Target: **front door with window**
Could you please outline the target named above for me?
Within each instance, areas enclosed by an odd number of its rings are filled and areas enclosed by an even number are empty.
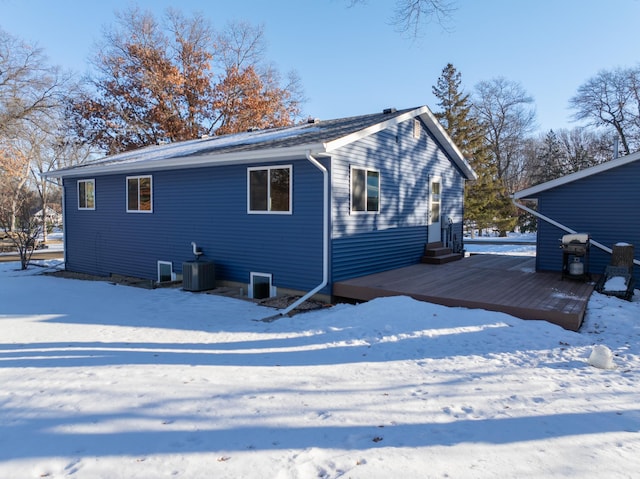
[[[442,187],[441,177],[432,177],[430,180],[429,191],[428,236],[428,242],[432,243],[441,241],[441,209]]]

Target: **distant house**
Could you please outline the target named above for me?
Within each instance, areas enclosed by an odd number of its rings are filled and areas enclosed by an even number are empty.
[[[537,201],[537,212],[575,232],[588,233],[592,241],[607,248],[619,243],[629,243],[634,245],[636,263],[640,255],[640,216],[637,209],[640,204],[640,151],[524,190],[513,195],[516,200],[525,199],[533,199]],[[536,266],[538,270],[562,271],[562,253],[560,247],[560,238],[568,232],[547,221],[539,220],[538,225]],[[602,274],[611,259],[610,254],[597,247],[591,246],[589,260],[591,273]],[[640,279],[640,269],[636,265],[634,269],[636,284]]]
[[[418,263],[427,243],[440,241],[444,226],[456,237],[462,239],[463,195],[465,181],[476,175],[426,106],[418,108],[325,121],[314,120],[292,127],[249,132],[148,147],[107,157],[91,163],[55,171],[49,175],[63,179],[66,269],[100,275],[120,274],[158,281],[182,275],[183,263],[194,260],[214,262],[216,285],[235,285],[257,296],[256,284],[268,283],[268,293],[296,291],[330,295],[335,281]]]
[[[45,210],[45,219],[46,223],[51,225],[58,226],[62,224],[62,214],[50,207],[48,205]],[[42,208],[33,214],[34,219],[39,223],[42,221],[43,213]]]

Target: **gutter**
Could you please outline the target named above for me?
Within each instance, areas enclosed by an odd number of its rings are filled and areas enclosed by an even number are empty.
[[[309,150],[305,153],[308,161],[321,171],[323,175],[323,249],[322,253],[323,257],[323,275],[322,282],[312,290],[308,292],[286,308],[280,310],[274,315],[268,318],[263,319],[262,321],[271,321],[288,314],[301,304],[324,288],[328,284],[329,262],[329,181],[328,170],[312,156]]]
[[[554,226],[558,228],[571,234],[576,234],[576,231],[524,205],[518,202],[516,198],[512,196],[511,198],[513,203],[517,208],[521,209]],[[612,249],[590,238],[590,243],[601,250],[609,254],[613,253]],[[633,259],[633,263],[640,266],[640,260]]]
[[[238,151],[218,154],[214,156],[205,152],[194,152],[181,155],[171,156],[172,152],[158,151],[156,156],[153,155],[153,150],[135,151],[106,157],[96,161],[48,172],[43,176],[56,178],[75,177],[89,175],[99,175],[129,173],[144,171],[149,172],[160,170],[181,169],[187,167],[197,168],[202,167],[249,164],[257,161],[264,162],[279,161],[290,158],[298,158],[311,150],[323,151],[325,147],[324,143],[309,143],[305,145],[267,150],[260,150]],[[125,159],[116,157],[120,155],[128,155]],[[139,157],[149,154],[148,158],[143,159]]]

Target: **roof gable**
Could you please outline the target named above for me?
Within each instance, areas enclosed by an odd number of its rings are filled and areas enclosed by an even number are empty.
[[[512,195],[514,199],[535,198],[538,193],[552,189],[585,178],[634,162],[640,160],[640,151],[629,155],[628,155],[570,174],[517,192]]]
[[[146,147],[105,157],[85,164],[50,172],[47,176],[64,177],[85,174],[101,174],[163,169],[247,163],[254,161],[266,161],[302,157],[308,152],[315,155],[326,155],[339,148],[413,118],[420,117],[434,136],[467,179],[475,179],[475,173],[427,107],[401,110],[386,110],[380,113],[323,121],[314,121],[290,127],[251,131],[235,134],[207,137],[170,144]]]

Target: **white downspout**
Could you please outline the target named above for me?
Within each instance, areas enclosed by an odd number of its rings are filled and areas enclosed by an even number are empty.
[[[532,209],[527,207],[520,203],[518,203],[516,199],[512,197],[512,201],[515,206],[525,211],[530,213],[546,222],[551,224],[569,233],[574,234],[578,232]],[[612,254],[612,249],[590,238],[590,243],[600,249],[608,253],[608,254]],[[635,259],[633,261],[635,265],[640,265],[640,261]]]
[[[323,176],[323,248],[322,252],[323,260],[323,278],[320,284],[290,305],[286,308],[278,311],[276,315],[283,316],[289,313],[301,304],[324,288],[328,284],[329,264],[329,181],[328,170],[312,156],[310,151],[306,151],[306,158],[316,167],[322,172]]]

